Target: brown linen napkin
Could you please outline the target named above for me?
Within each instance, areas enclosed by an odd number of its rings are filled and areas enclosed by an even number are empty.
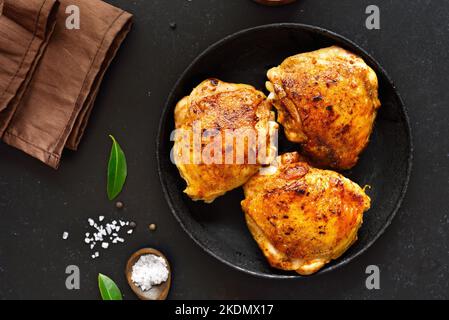
[[[60,0],[60,8],[58,12],[56,26],[53,34],[32,79],[18,104],[15,112],[3,136],[3,141],[39,159],[54,168],[58,167],[64,147],[76,150],[89,116],[100,85],[105,72],[131,27],[131,21],[132,15],[124,11],[99,0]],[[66,7],[76,5],[80,10],[80,30],[67,30],[66,25]]]
[[[15,111],[20,100],[32,76],[38,62],[48,43],[48,40],[52,33],[56,22],[56,14],[59,3],[54,0],[6,0],[6,5],[3,0],[0,0],[0,9],[4,8],[3,13],[0,17],[0,135],[1,137]]]

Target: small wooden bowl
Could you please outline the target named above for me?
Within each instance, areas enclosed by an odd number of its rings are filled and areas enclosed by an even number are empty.
[[[171,270],[170,265],[166,257],[159,251],[155,249],[149,248],[144,248],[134,253],[129,259],[126,266],[125,273],[128,283],[132,290],[137,295],[139,299],[144,300],[164,300],[167,298],[171,285]],[[149,291],[144,291],[139,287],[131,280],[132,272],[132,267],[138,260],[142,255],[147,255],[152,254],[163,258],[166,262],[169,273],[167,281],[156,286],[153,286]]]

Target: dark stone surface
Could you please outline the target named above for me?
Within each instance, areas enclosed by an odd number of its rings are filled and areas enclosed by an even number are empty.
[[[99,271],[116,280],[127,298],[134,298],[123,276],[126,260],[131,253],[143,246],[155,247],[166,253],[174,269],[174,279],[170,299],[192,298],[265,298],[269,299],[288,298],[449,298],[449,213],[447,207],[449,172],[449,108],[449,93],[446,82],[449,67],[448,56],[449,42],[447,21],[449,5],[442,1],[376,1],[381,10],[381,30],[369,31],[364,27],[365,9],[370,1],[299,0],[296,4],[281,8],[264,8],[248,0],[133,0],[109,1],[135,14],[135,25],[104,80],[86,135],[78,152],[66,152],[60,169],[56,172],[6,145],[0,145],[0,298],[98,299],[96,278]],[[191,60],[209,45],[227,35],[245,28],[275,22],[298,22],[320,26],[339,33],[356,42],[374,56],[393,78],[409,112],[415,144],[414,168],[408,192],[401,210],[387,231],[367,252],[347,266],[327,274],[300,280],[271,280],[256,278],[234,270],[206,254],[190,240],[171,215],[160,188],[155,157],[156,132],[164,102],[175,81]],[[137,221],[137,229],[124,245],[110,248],[99,260],[92,260],[83,239],[88,217],[96,217],[100,214]],[[130,175],[120,199],[126,204],[124,209],[118,211],[105,195],[105,171],[110,145],[108,133],[114,134],[127,153]],[[374,263],[381,268],[381,291],[368,291],[365,287],[365,267]],[[77,264],[81,270],[81,290],[69,292],[65,287],[65,266]],[[70,238],[64,242],[61,238],[63,231],[70,231]],[[147,226],[156,222],[158,229],[149,233]],[[170,22],[176,22],[177,29],[170,29]]]

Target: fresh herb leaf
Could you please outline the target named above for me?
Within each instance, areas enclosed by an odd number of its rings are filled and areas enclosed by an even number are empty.
[[[122,295],[120,290],[115,283],[115,282],[108,277],[100,273],[98,276],[98,283],[101,296],[103,300],[122,300]]]
[[[111,134],[110,137],[113,142],[108,167],[108,175],[107,192],[109,200],[115,199],[121,192],[127,176],[127,166],[125,154],[116,140]]]

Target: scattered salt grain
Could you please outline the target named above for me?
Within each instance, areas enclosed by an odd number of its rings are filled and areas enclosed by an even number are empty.
[[[63,232],[62,238],[65,240],[68,239],[69,233],[67,232]]]
[[[131,280],[139,287],[144,291],[150,290],[154,285],[158,285],[162,283],[167,281],[169,273],[168,267],[166,261],[161,257],[157,256],[153,254],[150,254],[141,256],[137,262],[133,265],[132,270]]]
[[[100,215],[98,218],[98,224],[94,219],[90,218],[88,220],[88,224],[94,230],[91,232],[86,232],[85,235],[84,241],[90,248],[92,251],[98,243],[104,249],[108,249],[111,244],[125,243],[125,239],[120,236],[121,227],[129,224],[131,222],[120,220],[118,222],[114,220],[110,222],[104,222],[105,216]],[[99,257],[99,252],[97,251],[90,256],[94,259]],[[127,231],[126,234],[130,235],[132,232]],[[126,232],[123,229],[122,232]]]

